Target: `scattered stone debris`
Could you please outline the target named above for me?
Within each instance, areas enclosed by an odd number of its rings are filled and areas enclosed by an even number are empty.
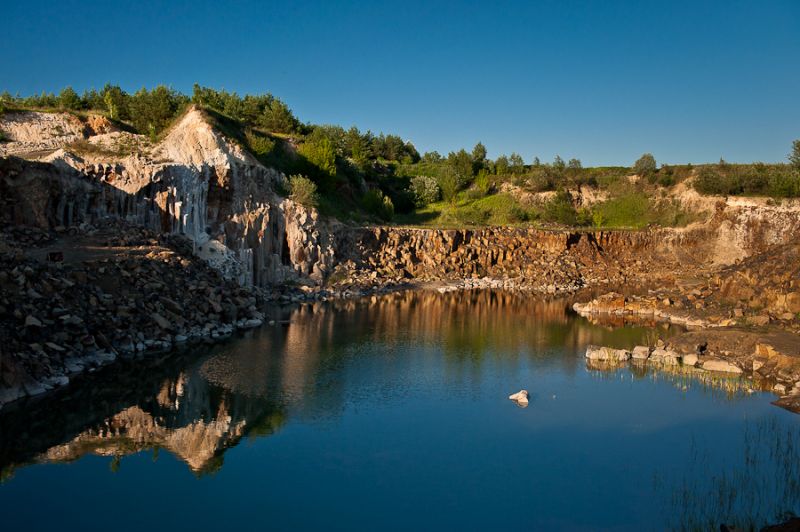
[[[27,244],[27,237],[14,242],[13,252],[0,254],[0,354],[0,405],[27,395],[35,395],[64,384],[75,374],[106,364],[120,357],[132,357],[170,349],[180,343],[225,338],[236,330],[259,326],[264,319],[260,309],[263,299],[257,292],[227,280],[203,261],[175,250],[152,235],[146,235],[147,248],[139,253],[126,252],[106,258],[67,263],[42,261],[19,254],[20,244]],[[139,239],[145,230],[139,228],[128,241]]]

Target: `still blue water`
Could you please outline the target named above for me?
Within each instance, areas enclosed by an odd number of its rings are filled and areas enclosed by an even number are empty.
[[[763,525],[800,510],[798,481],[800,417],[770,405],[773,395],[752,391],[746,379],[719,379],[631,367],[603,370],[588,368],[583,356],[587,343],[629,347],[677,332],[664,326],[643,327],[595,325],[570,313],[566,301],[540,301],[508,294],[479,292],[450,294],[408,293],[355,302],[311,305],[274,314],[279,322],[213,348],[195,349],[181,355],[110,368],[53,397],[2,414],[0,517],[4,530],[299,529],[444,529],[661,530],[673,528],[717,528],[721,522]],[[523,387],[531,392],[530,406],[522,409],[506,398]]]

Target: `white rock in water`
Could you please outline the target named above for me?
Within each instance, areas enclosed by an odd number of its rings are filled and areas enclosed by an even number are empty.
[[[620,362],[629,360],[631,357],[631,352],[623,349],[616,349],[608,347],[600,347],[592,345],[588,345],[586,350],[585,357],[590,360],[606,361],[613,362]]]
[[[635,346],[632,352],[632,358],[639,360],[646,360],[650,355],[650,348],[647,346]]]
[[[529,401],[528,399],[529,395],[528,391],[523,389],[518,392],[513,394],[509,396],[509,399],[514,401],[520,406],[527,406]]]
[[[681,358],[676,352],[662,348],[657,348],[652,351],[649,359],[653,362],[660,363],[666,365],[679,365]]]
[[[702,369],[710,371],[724,372],[731,373],[742,373],[742,369],[735,365],[727,361],[718,359],[710,359],[703,362]]]
[[[697,354],[687,354],[683,356],[682,361],[683,365],[689,366],[693,366],[697,364],[699,358]]]

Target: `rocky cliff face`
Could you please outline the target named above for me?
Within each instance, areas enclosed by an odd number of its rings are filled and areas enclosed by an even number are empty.
[[[652,228],[641,231],[603,231],[591,230],[553,231],[528,228],[488,228],[444,230],[377,227],[373,228],[344,228],[338,231],[337,261],[358,270],[392,278],[430,280],[496,279],[510,280],[513,287],[545,292],[555,292],[606,283],[618,283],[633,280],[675,279],[717,269],[796,241],[800,231],[800,203],[787,201],[780,205],[771,205],[765,200],[716,198],[715,209],[704,222],[684,228]]]
[[[11,141],[0,145],[0,155],[10,156],[0,159],[0,191],[7,223],[34,225],[44,229],[88,223],[95,224],[108,217],[118,217],[160,232],[186,235],[194,242],[196,254],[239,283],[260,286],[292,280],[321,280],[332,264],[333,252],[331,231],[315,212],[273,193],[274,185],[284,180],[283,175],[258,163],[250,154],[215,130],[200,110],[192,107],[160,142],[153,145],[141,136],[109,130],[91,119],[84,123],[69,115],[27,112],[5,114],[0,128]]]
[[[0,144],[0,173],[0,200],[6,221],[49,229],[118,217],[162,233],[187,235],[194,244],[194,252],[227,276],[245,285],[265,286],[293,281],[309,284],[322,282],[337,264],[380,279],[437,279],[512,278],[529,288],[550,292],[593,284],[599,281],[625,281],[636,275],[673,275],[689,269],[730,265],[773,246],[792,241],[800,232],[800,202],[702,196],[684,185],[675,186],[667,199],[680,202],[687,210],[706,213],[705,221],[683,229],[652,229],[640,232],[620,231],[557,232],[518,228],[492,228],[452,231],[394,228],[350,228],[322,220],[317,213],[272,192],[285,176],[260,164],[253,156],[216,130],[201,110],[191,107],[158,144],[153,144],[144,137],[117,130],[103,117],[78,118],[59,113],[9,112],[0,120],[0,130],[12,141]]]

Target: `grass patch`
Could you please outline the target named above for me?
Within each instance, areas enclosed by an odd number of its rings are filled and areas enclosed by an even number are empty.
[[[518,225],[531,221],[537,217],[535,212],[525,208],[513,196],[506,194],[496,194],[474,199],[465,191],[459,193],[455,202],[440,201],[418,208],[414,212],[396,216],[395,219],[399,224],[428,227],[446,227],[450,228],[469,227],[489,225]]]
[[[600,228],[626,228],[639,229],[652,225],[657,225],[667,227],[686,225],[695,220],[695,216],[681,209],[677,203],[670,201],[655,202],[642,192],[634,192],[610,199],[594,206],[591,210],[592,226]]]

